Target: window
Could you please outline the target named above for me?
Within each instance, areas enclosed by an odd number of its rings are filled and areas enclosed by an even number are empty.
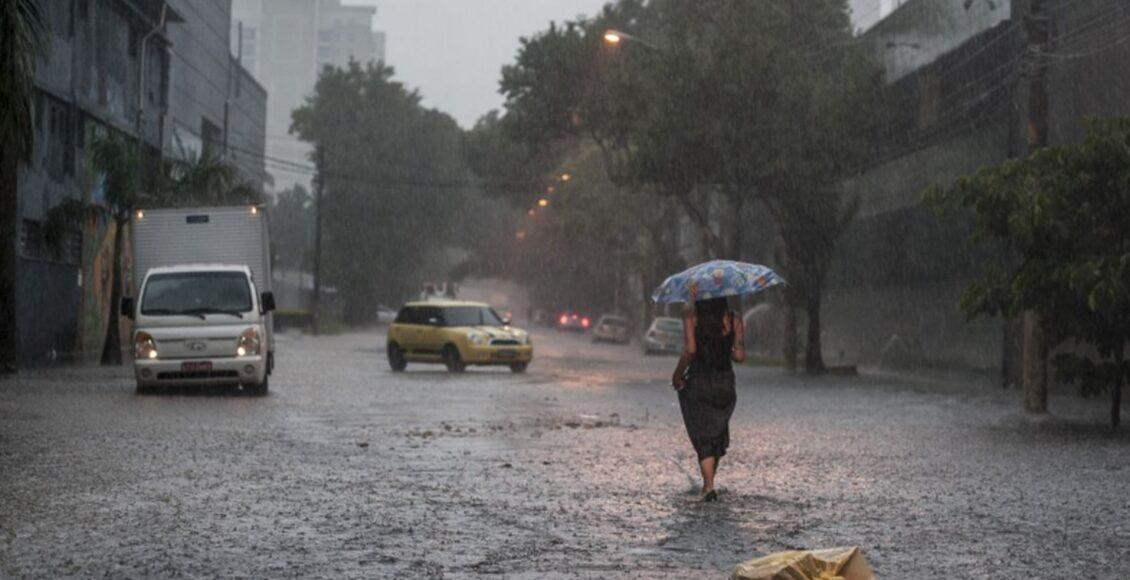
[[[44,238],[43,227],[42,223],[38,221],[25,219],[22,223],[20,234],[20,247],[21,255],[26,257],[42,259],[46,257],[46,243]]]
[[[20,255],[27,258],[56,261],[74,265],[81,263],[82,234],[77,223],[70,223],[60,220],[50,220],[43,222],[36,220],[24,219],[21,224],[19,240],[19,247]]]
[[[202,315],[212,313],[222,314],[226,313],[235,314],[252,311],[252,302],[248,277],[244,273],[235,271],[217,271],[213,272],[189,272],[152,275],[145,283],[141,312],[146,315]]]
[[[217,156],[221,153],[220,149],[222,145],[222,132],[219,126],[205,118],[202,118],[201,125],[201,136],[203,143],[203,154]]]
[[[476,326],[503,326],[502,322],[499,316],[491,309],[486,307],[472,306],[449,307],[443,311],[444,317],[443,322],[445,326],[457,327]]]

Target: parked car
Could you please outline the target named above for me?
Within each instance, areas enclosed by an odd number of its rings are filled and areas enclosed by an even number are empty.
[[[391,324],[395,319],[398,313],[399,312],[382,304],[377,306],[377,320],[378,324]]]
[[[643,353],[647,355],[660,353],[677,354],[681,353],[684,341],[682,321],[676,318],[664,317],[658,317],[652,322],[642,339]]]
[[[593,343],[606,342],[625,344],[630,341],[628,319],[622,316],[609,314],[601,317],[593,328],[592,335],[592,339]]]
[[[588,331],[591,325],[591,318],[576,311],[565,311],[558,314],[556,321],[556,328],[559,330],[582,332]]]
[[[386,347],[389,364],[393,371],[403,371],[409,362],[430,363],[443,363],[450,372],[461,372],[469,365],[485,365],[508,366],[515,373],[525,372],[533,356],[532,342],[527,332],[511,326],[487,304],[474,302],[446,301],[431,301],[406,303],[388,330]]]

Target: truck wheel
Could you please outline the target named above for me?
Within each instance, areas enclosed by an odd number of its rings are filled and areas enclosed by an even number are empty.
[[[269,378],[265,374],[263,382],[256,385],[252,385],[249,390],[252,395],[260,397],[267,395],[269,390]]]
[[[389,365],[392,371],[397,372],[401,372],[405,370],[407,363],[403,350],[395,343],[387,345],[387,354]]]
[[[462,360],[457,347],[449,344],[444,348],[443,355],[443,361],[448,371],[454,373],[460,373],[464,371],[467,365]]]
[[[526,372],[528,367],[528,363],[514,363],[510,365],[510,368],[513,373],[520,374]]]

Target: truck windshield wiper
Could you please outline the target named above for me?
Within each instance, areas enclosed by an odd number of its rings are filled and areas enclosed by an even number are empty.
[[[200,315],[203,320],[205,318],[204,314],[224,314],[237,317],[238,318],[243,319],[242,313],[235,311],[210,308],[197,308],[183,311],[184,314]]]

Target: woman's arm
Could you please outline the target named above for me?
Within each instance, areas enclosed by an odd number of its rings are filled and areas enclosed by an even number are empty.
[[[685,385],[685,373],[687,368],[694,356],[696,351],[695,332],[695,320],[693,306],[684,311],[683,319],[684,339],[684,346],[683,351],[679,359],[672,378],[672,384],[677,391],[682,389]]]
[[[735,314],[730,316],[734,319],[732,324],[734,341],[731,357],[734,362],[743,362],[746,357],[744,341],[745,337],[744,321],[740,315]]]

